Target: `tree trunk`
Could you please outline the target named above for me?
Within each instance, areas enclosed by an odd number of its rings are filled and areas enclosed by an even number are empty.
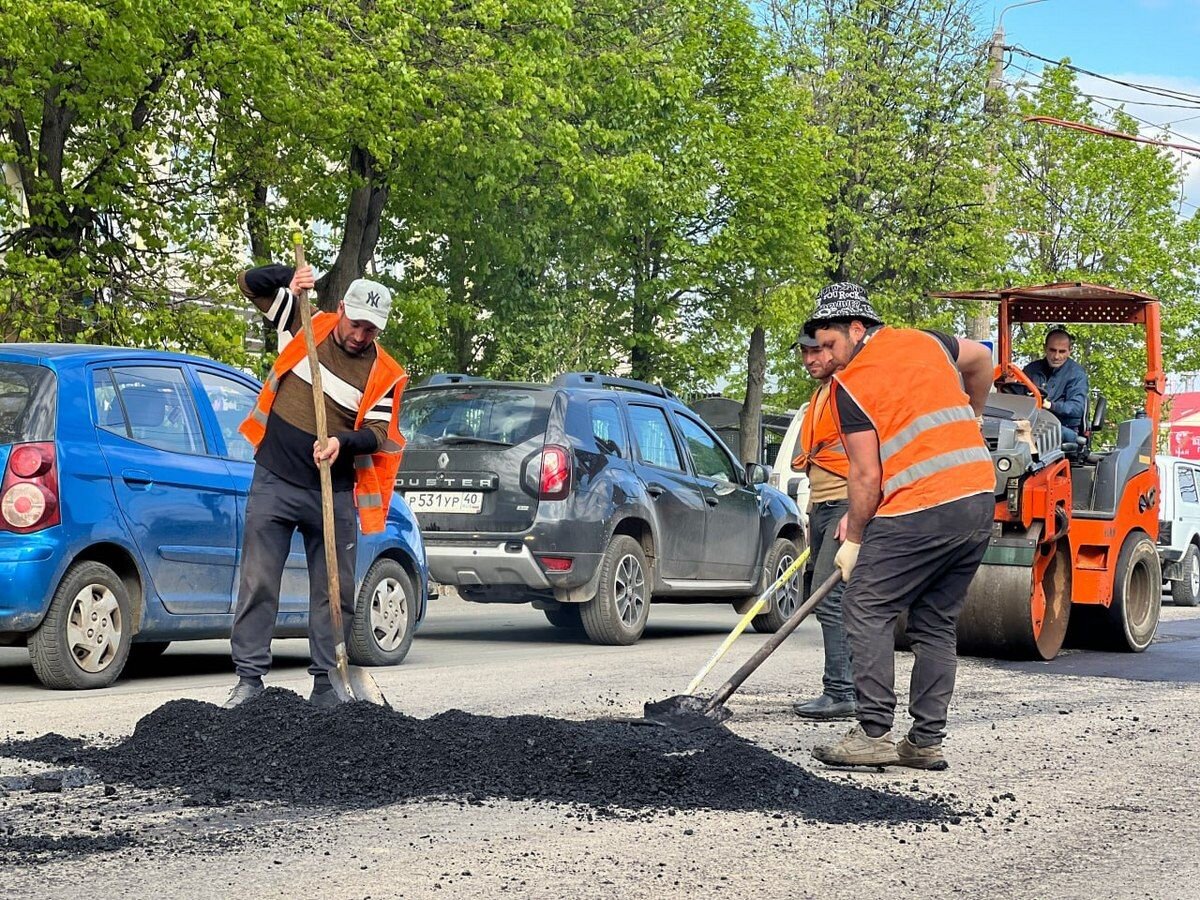
[[[321,309],[334,312],[343,298],[350,283],[363,275],[374,254],[379,235],[382,213],[389,195],[389,189],[383,184],[372,155],[367,149],[354,147],[350,150],[349,169],[353,185],[348,196],[341,247],[329,271],[318,280],[316,285]]]
[[[739,416],[740,458],[741,462],[759,462],[762,450],[760,438],[761,434],[762,410],[767,362],[765,343],[765,328],[761,325],[756,325],[751,333],[747,357],[747,382],[744,402]]]

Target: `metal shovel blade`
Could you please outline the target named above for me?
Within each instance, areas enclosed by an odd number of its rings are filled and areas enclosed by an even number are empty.
[[[367,702],[388,708],[392,708],[379,687],[367,670],[360,667],[352,666],[348,668],[349,682],[354,699]]]
[[[712,705],[712,698],[686,694],[671,697],[661,701],[648,702],[644,704],[644,717],[646,721],[684,732],[692,732],[721,726],[732,717],[732,712],[723,705]]]

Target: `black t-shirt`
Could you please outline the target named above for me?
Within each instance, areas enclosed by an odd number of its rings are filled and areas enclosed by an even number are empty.
[[[875,429],[873,423],[845,390],[836,390],[838,416],[842,433],[856,433]],[[943,345],[953,361],[957,362],[959,355],[959,340],[955,337],[936,330],[924,330],[924,332],[938,339]],[[869,330],[868,334],[873,333],[877,328]]]

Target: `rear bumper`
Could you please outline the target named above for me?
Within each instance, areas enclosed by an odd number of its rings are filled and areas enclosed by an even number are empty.
[[[571,569],[565,572],[548,572],[543,569],[529,546],[518,541],[433,543],[426,540],[426,548],[430,577],[435,582],[462,587],[518,586],[536,590],[568,589],[585,584],[590,580],[599,562],[600,554],[553,551],[553,555],[570,557],[573,561]]]
[[[26,633],[36,629],[44,617],[49,605],[51,589],[59,562],[57,544],[38,540],[37,535],[23,535],[21,544],[0,544],[0,632]]]

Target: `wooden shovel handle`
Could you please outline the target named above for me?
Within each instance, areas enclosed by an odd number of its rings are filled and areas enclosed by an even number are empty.
[[[327,571],[330,615],[339,668],[345,664],[345,656],[342,613],[340,603],[340,589],[330,464],[328,460],[322,460],[319,470],[321,493],[324,553]],[[328,445],[328,423],[317,348],[312,330],[312,314],[308,298],[308,290],[299,291],[297,298],[311,376],[318,445],[322,450]],[[303,236],[297,232],[294,236],[295,262],[297,269],[305,264]]]

